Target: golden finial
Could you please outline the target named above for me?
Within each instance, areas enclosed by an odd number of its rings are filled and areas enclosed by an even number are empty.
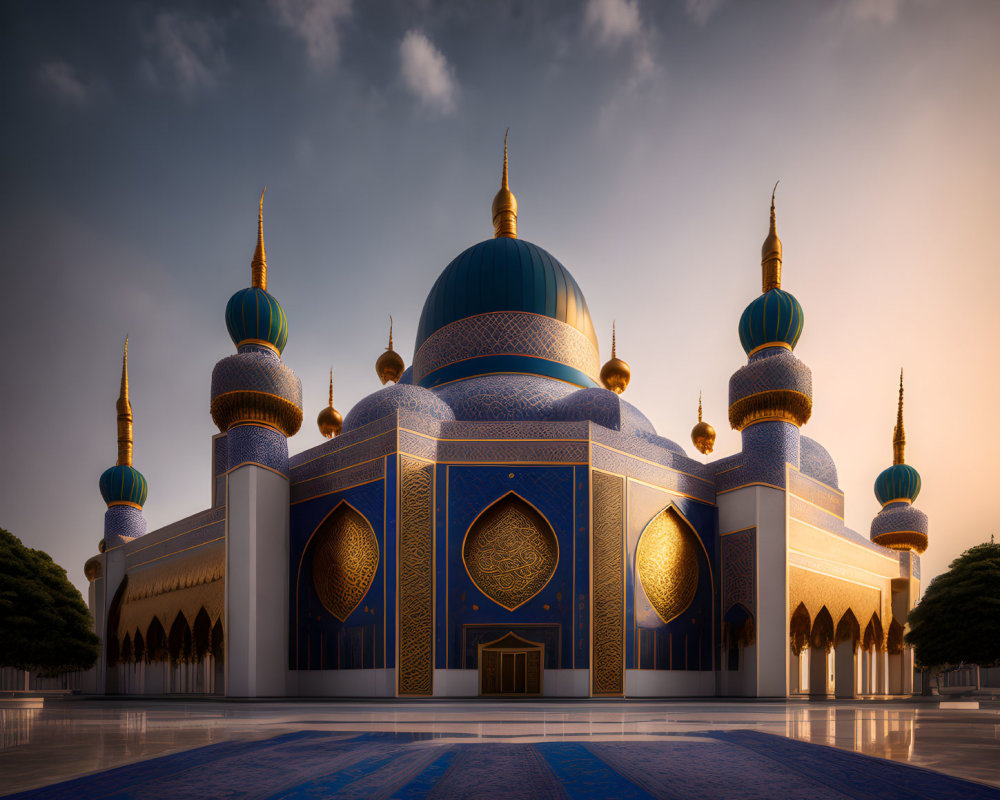
[[[716,430],[708,423],[703,421],[702,416],[702,395],[699,391],[698,416],[698,421],[691,432],[692,441],[698,451],[704,454],[710,454],[713,449],[716,436]]]
[[[504,157],[501,187],[493,200],[492,209],[492,216],[494,227],[495,237],[517,238],[517,199],[509,189],[508,173],[507,136],[509,132],[509,127],[505,133],[504,150]]]
[[[600,378],[604,387],[620,395],[628,386],[631,374],[629,365],[624,361],[618,358],[616,354],[616,337],[615,324],[613,321],[612,348],[611,358],[603,366],[600,373]]]
[[[770,212],[770,226],[769,233],[762,246],[762,291],[767,293],[770,289],[781,288],[782,244],[776,233],[775,202],[775,191],[780,180],[775,183],[772,193]]]
[[[893,444],[893,465],[904,464],[905,434],[903,419],[903,371],[901,367],[900,375],[899,396],[898,402],[897,421],[894,429]]]
[[[266,189],[265,186],[260,195],[258,222],[258,233],[256,246],[252,260],[251,266],[252,274],[252,286],[266,291],[267,287],[267,271],[266,254],[264,245],[262,216],[263,212],[263,200]]]
[[[393,348],[393,322],[390,314],[389,342],[386,350],[379,357],[376,362],[376,372],[383,385],[389,382],[397,383],[405,370],[405,365],[402,358]]]
[[[123,353],[123,359],[120,394],[116,404],[117,414],[118,444],[118,454],[117,465],[131,466],[133,453],[133,416],[129,398],[129,389],[127,359],[128,336],[126,336]]]
[[[342,415],[333,407],[333,371],[331,366],[330,375],[328,406],[322,409],[317,418],[317,423],[320,433],[326,438],[331,438],[337,436],[341,432],[343,421]]]

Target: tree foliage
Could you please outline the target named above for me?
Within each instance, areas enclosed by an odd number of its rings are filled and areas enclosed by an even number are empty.
[[[964,663],[988,666],[1000,663],[1000,545],[991,542],[972,547],[951,563],[948,571],[934,578],[928,587],[924,597],[908,616],[910,630],[905,637],[907,643],[914,646],[917,663],[925,667]]]
[[[0,666],[51,674],[89,669],[95,662],[99,652],[99,639],[92,630],[90,614],[79,592],[69,581],[65,570],[59,566],[44,552],[25,547],[16,536],[0,527]]]

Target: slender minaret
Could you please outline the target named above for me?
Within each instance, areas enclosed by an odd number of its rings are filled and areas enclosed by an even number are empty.
[[[224,625],[226,640],[226,695],[239,697],[280,696],[287,692],[287,624],[289,519],[288,438],[300,429],[303,415],[301,382],[280,358],[287,341],[288,327],[284,310],[268,289],[268,268],[263,235],[262,191],[258,211],[257,237],[251,264],[251,286],[234,293],[226,308],[226,324],[238,352],[219,361],[212,372],[211,415],[224,436],[228,463],[226,483],[226,588]]]

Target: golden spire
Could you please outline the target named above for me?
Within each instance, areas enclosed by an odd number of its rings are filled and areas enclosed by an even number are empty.
[[[715,429],[708,423],[703,421],[702,414],[702,393],[699,391],[698,416],[698,421],[691,432],[692,441],[698,451],[704,454],[710,454],[713,449],[716,437]]]
[[[766,292],[771,289],[780,288],[781,282],[782,244],[776,233],[775,204],[775,191],[780,180],[775,183],[772,193],[770,212],[770,226],[769,233],[762,246],[762,292]]]
[[[618,394],[624,392],[630,381],[630,368],[628,364],[616,356],[616,336],[615,325],[613,321],[612,346],[612,352],[611,357],[602,367],[600,374],[601,381],[606,388]]]
[[[376,362],[376,372],[383,385],[389,382],[398,383],[405,369],[403,358],[393,349],[393,322],[390,314],[389,342],[386,350],[379,357]]]
[[[517,238],[517,200],[509,188],[508,175],[507,137],[509,133],[509,127],[505,133],[504,150],[504,157],[501,187],[493,200],[492,209],[492,215],[495,237]]]
[[[118,454],[117,465],[131,466],[133,451],[133,416],[129,398],[129,389],[127,359],[128,336],[126,338],[123,353],[123,359],[120,395],[116,403],[117,413],[118,445]]]
[[[342,415],[333,407],[333,371],[331,366],[329,387],[328,406],[322,409],[317,418],[317,423],[320,433],[326,438],[331,438],[338,435],[341,431],[343,422]]]
[[[252,276],[252,286],[266,291],[267,287],[267,271],[266,254],[264,245],[262,216],[263,212],[263,200],[266,188],[265,186],[260,195],[258,222],[258,232],[257,241],[251,264]]]
[[[893,444],[893,465],[904,464],[905,434],[903,419],[903,371],[901,367],[900,377],[899,394],[897,416],[897,421],[894,429]]]

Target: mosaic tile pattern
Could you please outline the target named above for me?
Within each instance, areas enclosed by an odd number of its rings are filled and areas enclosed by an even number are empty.
[[[126,549],[126,560],[130,565],[148,561],[193,546],[203,544],[224,535],[225,514],[226,510],[223,505],[215,508],[202,511],[150,532]]]
[[[254,391],[277,396],[289,401],[298,408],[302,408],[302,391],[301,382],[290,368],[283,364],[272,351],[264,349],[252,352],[243,352],[224,358],[217,363],[213,370],[211,386],[211,396],[212,400],[223,394],[236,391]]]
[[[716,497],[713,484],[665,466],[650,463],[628,454],[609,449],[598,444],[596,440],[591,449],[591,465],[595,468],[624,475],[641,480],[656,486],[714,504]]]
[[[359,401],[345,417],[342,432],[347,433],[380,418],[402,409],[411,411],[438,421],[453,420],[454,414],[451,408],[433,392],[418,386],[399,383],[387,386]]]
[[[423,436],[408,430],[400,429],[398,433],[398,448],[400,452],[432,460],[438,460],[438,440],[427,436]]]
[[[740,603],[752,614],[756,613],[755,573],[756,569],[756,527],[721,537],[723,597],[723,615],[735,604]]]
[[[147,522],[142,514],[141,510],[131,506],[117,505],[108,507],[105,513],[104,522],[104,535],[106,546],[110,548],[132,540],[145,534],[147,527]]]
[[[788,469],[788,491],[799,497],[832,513],[843,519],[844,515],[844,495],[795,469]]]
[[[438,460],[442,462],[457,463],[566,463],[585,464],[588,460],[588,446],[586,441],[506,441],[502,440],[468,441],[455,441],[443,440],[438,443]]]
[[[547,316],[511,311],[502,311],[476,315],[451,323],[431,334],[418,349],[414,357],[414,379],[418,384],[430,373],[450,364],[482,356],[515,354],[535,357],[564,364],[581,372],[597,382],[600,366],[598,353],[590,339],[571,325]]]
[[[540,421],[518,422],[498,422],[483,421],[479,422],[442,422],[440,436],[445,439],[588,439],[590,426],[587,422],[546,422]]]
[[[729,392],[729,401],[731,405],[738,400],[760,392],[783,389],[797,391],[812,399],[812,376],[810,368],[784,348],[770,348],[752,356],[748,364],[736,371],[730,379]]]
[[[802,435],[800,439],[800,466],[801,472],[814,478],[822,483],[834,488],[839,488],[837,468],[831,455],[824,447],[812,438]]]
[[[871,526],[871,537],[887,533],[903,531],[912,531],[928,535],[929,525],[927,514],[909,504],[903,503],[897,503],[884,507],[873,519]]]
[[[334,440],[340,447],[330,448],[326,452],[298,465],[292,469],[292,484],[301,484],[344,468],[387,455],[396,450],[396,430],[387,430],[382,432],[377,432],[368,437],[360,436],[351,441],[341,441],[341,436]]]
[[[593,495],[592,548],[593,667],[591,677],[593,695],[622,695],[624,691],[624,543],[624,507],[623,478],[594,472],[592,476]]]
[[[632,435],[656,435],[653,425],[640,411],[613,392],[602,388],[588,388],[579,390],[556,402],[552,407],[551,418],[563,420],[589,420],[608,429]]]
[[[744,459],[743,482],[759,482],[781,487],[785,487],[785,466],[786,462],[798,468],[800,463],[799,450],[799,429],[791,423],[776,421],[767,421],[750,425],[741,432]]]
[[[288,447],[286,437],[280,432],[268,427],[247,424],[233,426],[228,432],[229,470],[242,464],[253,463],[268,467],[284,475],[288,475]]]
[[[402,695],[429,695],[433,694],[434,592],[433,581],[427,578],[434,570],[433,466],[414,459],[402,457],[400,461],[398,590],[399,594],[399,649],[398,692]]]
[[[453,409],[455,420],[488,421],[542,420],[551,418],[553,402],[574,393],[576,387],[561,381],[530,375],[488,375],[455,382],[434,390],[437,395]]]
[[[290,503],[298,503],[316,497],[345,489],[345,488],[385,478],[385,461],[383,457],[375,460],[359,464],[355,466],[342,469],[332,474],[320,476],[298,484],[293,484],[290,488]]]
[[[214,437],[212,442],[213,460],[213,478],[221,475],[228,470],[228,444],[226,434],[221,434]]]
[[[678,444],[663,437],[645,434],[634,435],[627,432],[618,433],[599,426],[591,426],[590,433],[593,441],[618,449],[626,451],[638,457],[702,478],[709,484],[713,480],[711,467],[689,458]]]

